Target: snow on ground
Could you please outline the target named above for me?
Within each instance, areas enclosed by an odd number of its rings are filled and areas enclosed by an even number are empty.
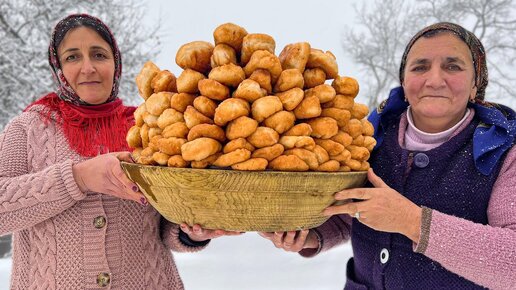
[[[180,274],[187,290],[264,290],[315,289],[322,290],[343,289],[345,281],[345,264],[352,254],[350,244],[336,248],[312,258],[304,258],[294,253],[289,253],[276,249],[273,244],[254,233],[247,233],[237,237],[224,237],[213,240],[205,250],[197,253],[174,253]],[[0,259],[0,290],[7,290],[9,285],[9,276],[11,264],[11,259]]]

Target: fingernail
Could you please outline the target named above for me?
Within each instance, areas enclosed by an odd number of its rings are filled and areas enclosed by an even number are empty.
[[[145,197],[141,197],[140,200],[141,204],[146,206],[148,203],[147,199]]]
[[[132,188],[132,189],[134,192],[138,192],[139,190],[138,186],[137,185],[133,185]]]

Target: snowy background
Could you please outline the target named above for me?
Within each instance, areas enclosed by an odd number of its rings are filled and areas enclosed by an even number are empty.
[[[290,290],[312,289],[323,290],[342,289],[345,282],[345,264],[351,255],[351,248],[349,243],[321,254],[313,258],[303,258],[297,254],[284,252],[277,249],[269,241],[262,238],[257,233],[246,233],[241,236],[216,238],[205,250],[197,253],[174,253],[179,271],[187,290],[236,290]],[[11,259],[0,259],[0,290],[7,290],[9,286],[9,276],[11,264]]]

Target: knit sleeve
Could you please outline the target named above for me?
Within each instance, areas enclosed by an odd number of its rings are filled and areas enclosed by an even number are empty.
[[[346,214],[333,216],[320,226],[314,229],[312,229],[315,233],[319,241],[319,249],[305,249],[299,252],[300,255],[304,257],[312,257],[318,254],[318,253],[326,251],[347,241],[350,239],[351,227],[352,218]]]
[[[180,240],[179,235],[180,230],[179,225],[170,222],[162,218],[161,223],[161,236],[164,243],[167,247],[173,251],[178,252],[196,252],[206,248],[207,244],[200,246],[195,246],[195,247],[187,245]]]
[[[487,288],[498,289],[516,289],[516,229],[516,195],[513,190],[516,186],[516,149],[513,147],[506,158],[493,188],[487,212],[488,218],[488,225],[479,224],[432,210],[429,219],[428,241],[422,241],[426,244],[426,250],[422,247],[416,247],[416,252],[421,252],[430,258],[442,264],[445,268]]]
[[[24,113],[22,116],[15,119],[8,125],[0,136],[0,235],[24,229],[39,223],[60,213],[74,204],[85,196],[79,189],[73,177],[71,160],[49,166],[38,172],[29,172],[29,160],[27,130],[27,124],[30,124],[30,118]]]

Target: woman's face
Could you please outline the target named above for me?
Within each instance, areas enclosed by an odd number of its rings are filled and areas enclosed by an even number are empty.
[[[111,93],[113,85],[115,66],[113,53],[109,44],[96,32],[89,28],[83,27],[79,27],[68,31],[58,48],[58,56],[64,76],[70,85],[81,99],[90,104],[101,104],[106,102]]]
[[[416,126],[421,130],[431,133],[440,132],[452,127],[461,120],[464,115],[468,100],[474,98],[476,91],[472,56],[468,46],[452,33],[443,32],[429,38],[421,37],[415,42],[407,56],[407,64],[405,68],[403,86],[406,97],[411,107],[412,116]]]

